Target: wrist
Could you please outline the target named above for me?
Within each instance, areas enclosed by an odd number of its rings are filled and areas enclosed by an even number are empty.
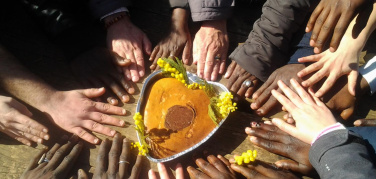
[[[174,27],[176,29],[184,29],[188,24],[188,11],[186,9],[180,8],[175,8],[172,13],[171,21],[172,27]]]
[[[226,29],[227,21],[225,20],[209,20],[211,21],[206,21],[202,22],[201,28],[202,27],[208,27],[220,30],[222,30],[226,31]]]

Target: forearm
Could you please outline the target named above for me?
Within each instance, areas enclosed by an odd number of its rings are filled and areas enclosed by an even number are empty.
[[[183,8],[175,8],[172,13],[171,22],[172,25],[172,29],[183,29],[187,26],[188,22],[188,18],[189,14],[187,10]]]
[[[8,93],[32,106],[42,111],[44,110],[44,106],[51,97],[56,91],[56,90],[47,84],[41,79],[27,70],[26,68],[22,66],[14,56],[7,51],[0,44],[0,84],[1,88],[8,92]]]

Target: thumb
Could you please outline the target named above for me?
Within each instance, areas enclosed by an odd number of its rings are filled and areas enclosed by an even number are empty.
[[[348,76],[348,90],[351,95],[355,96],[355,91],[358,74],[358,71],[352,70]]]
[[[129,66],[132,63],[130,59],[126,59],[122,57],[116,53],[113,53],[113,58],[112,58],[114,63],[118,66],[123,67]]]
[[[79,169],[78,172],[78,177],[76,178],[81,179],[88,179],[88,177],[85,171],[81,169]]]
[[[345,120],[349,119],[352,114],[353,114],[354,110],[354,106],[352,106],[346,109],[341,112],[340,116]]]
[[[105,92],[105,88],[103,87],[99,88],[93,88],[81,90],[80,91],[82,94],[89,98],[93,98],[98,97],[104,94]]]

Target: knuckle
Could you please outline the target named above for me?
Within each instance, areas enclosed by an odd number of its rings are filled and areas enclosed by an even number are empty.
[[[117,156],[118,156],[116,151],[113,151],[109,152],[109,157],[113,158],[117,158]]]
[[[91,127],[91,129],[93,129],[97,128],[99,124],[96,122],[95,121]]]
[[[72,162],[73,159],[71,158],[73,157],[67,156],[65,158],[64,156],[64,161],[68,162],[68,163]]]
[[[101,105],[103,106],[102,107],[104,111],[108,111],[110,109],[110,105],[109,105],[105,103]]]
[[[323,25],[321,30],[325,31],[329,31],[331,27],[329,26],[331,25],[325,24]]]

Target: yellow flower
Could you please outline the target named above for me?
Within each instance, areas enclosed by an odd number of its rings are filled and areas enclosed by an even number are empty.
[[[247,164],[251,162],[254,162],[257,156],[257,152],[256,150],[252,151],[253,150],[248,150],[247,152],[243,152],[241,156],[235,156],[234,158],[235,160],[238,165],[242,165],[243,163]]]

